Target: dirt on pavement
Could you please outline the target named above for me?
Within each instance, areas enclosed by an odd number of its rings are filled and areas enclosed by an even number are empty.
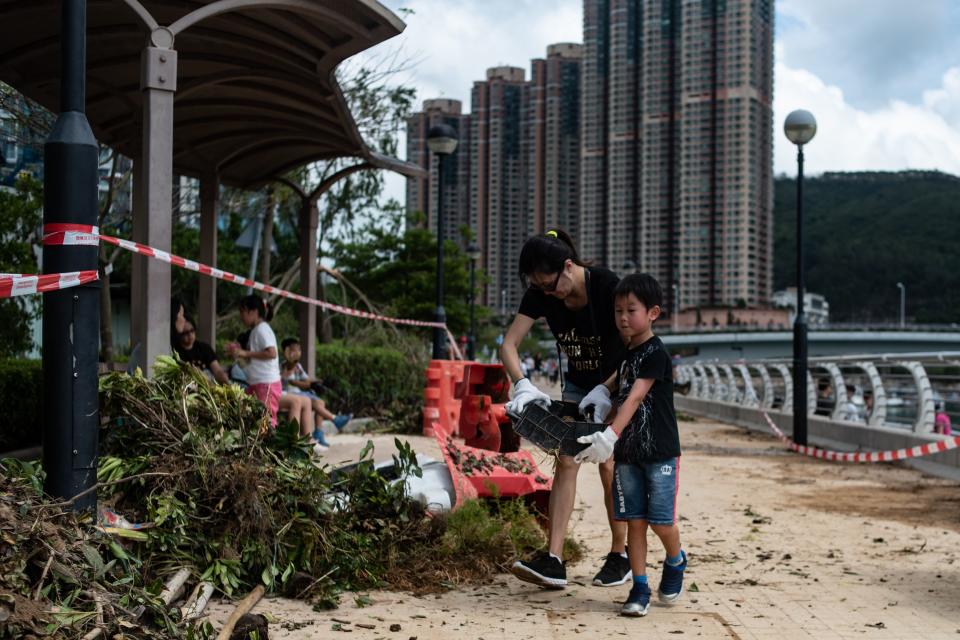
[[[544,591],[503,574],[488,585],[459,587],[443,594],[422,597],[381,591],[344,595],[340,610],[316,613],[308,603],[266,598],[255,610],[271,619],[270,638],[361,638],[510,640],[625,636],[769,639],[860,637],[911,640],[960,639],[960,485],[890,464],[855,464],[806,459],[789,452],[774,438],[707,421],[681,421],[682,460],[679,505],[681,535],[690,560],[683,599],[672,608],[654,602],[646,619],[628,619],[616,615],[628,587],[600,588],[589,584],[610,544],[597,472],[587,467],[582,468],[571,531],[590,549],[587,559],[568,569],[569,587],[562,591]],[[366,439],[353,435],[334,438],[330,459],[350,459]],[[651,533],[648,572],[654,589],[659,581],[663,548]],[[430,455],[440,455],[432,440],[410,436],[414,448]],[[393,436],[377,436],[378,457],[389,458]],[[231,608],[221,603],[213,608],[213,622],[220,624]]]

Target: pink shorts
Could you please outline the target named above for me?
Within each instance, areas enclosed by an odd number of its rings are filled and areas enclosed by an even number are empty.
[[[282,385],[280,381],[270,383],[262,383],[249,385],[246,390],[247,393],[256,397],[266,406],[270,414],[271,420],[271,427],[276,427],[277,423],[277,414],[279,406],[279,402],[282,391]]]

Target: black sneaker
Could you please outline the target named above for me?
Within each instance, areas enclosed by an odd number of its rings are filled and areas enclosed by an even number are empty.
[[[511,568],[511,572],[520,579],[549,589],[564,589],[567,583],[564,563],[546,552],[540,552],[528,561],[516,561]]]
[[[658,592],[659,598],[662,603],[671,604],[675,603],[681,596],[683,591],[683,580],[684,572],[687,566],[687,557],[684,551],[681,550],[682,561],[680,565],[675,566],[668,564],[664,559],[662,577]]]
[[[606,587],[622,585],[630,581],[632,577],[629,560],[617,552],[612,552],[607,554],[604,564],[593,580],[593,585]]]

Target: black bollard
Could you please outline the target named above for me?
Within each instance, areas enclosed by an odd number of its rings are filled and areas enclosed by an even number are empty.
[[[96,481],[99,415],[98,407],[99,281],[87,285],[45,293],[43,303],[43,374],[45,399],[43,413],[43,466],[47,474],[45,489],[52,496],[68,499],[91,487]],[[61,80],[60,113],[44,148],[44,226],[62,224],[95,227],[98,219],[98,146],[85,115],[86,29],[86,0],[63,0],[61,6]],[[59,273],[98,269],[98,247],[95,240],[76,245],[47,245],[43,246],[43,273]],[[74,502],[75,510],[95,510],[96,494],[91,492]]]

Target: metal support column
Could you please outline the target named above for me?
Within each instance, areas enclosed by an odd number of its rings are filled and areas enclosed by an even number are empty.
[[[166,251],[171,249],[172,229],[173,134],[174,95],[177,79],[177,52],[172,49],[173,36],[166,28],[158,28],[150,35],[153,45],[144,49],[141,60],[141,86],[143,94],[143,113],[141,157],[136,169],[140,176],[135,182],[135,193],[133,235],[135,241]],[[170,353],[170,329],[171,267],[167,264],[147,257],[133,255],[133,268],[137,275],[133,280],[132,313],[139,318],[132,324],[138,332],[133,336],[134,345],[139,345],[139,362],[149,373],[157,356]]]
[[[317,298],[317,257],[318,253],[317,238],[319,215],[317,196],[312,195],[303,199],[299,218],[301,251],[300,278],[300,294],[310,298]],[[317,306],[310,304],[300,304],[300,337],[302,353],[301,363],[309,375],[315,376],[317,332]]]
[[[70,498],[91,487],[96,481],[99,418],[98,407],[99,281],[84,286],[43,294],[42,351],[45,401],[43,405],[43,466],[46,472],[45,491],[54,497]],[[85,115],[86,31],[86,0],[64,0],[61,4],[61,74],[60,113],[44,148],[44,225],[65,224],[96,226],[98,222],[98,146]],[[43,272],[56,273],[97,269],[99,248],[96,242],[70,246],[43,246]],[[74,503],[76,510],[96,510],[96,493],[92,492]]]
[[[219,201],[219,180],[215,172],[201,176],[200,187],[201,210],[199,259],[202,263],[215,267],[217,266],[217,243],[218,239],[217,212]],[[199,297],[197,307],[197,338],[211,345],[216,345],[216,306],[217,279],[200,276],[199,281]]]

